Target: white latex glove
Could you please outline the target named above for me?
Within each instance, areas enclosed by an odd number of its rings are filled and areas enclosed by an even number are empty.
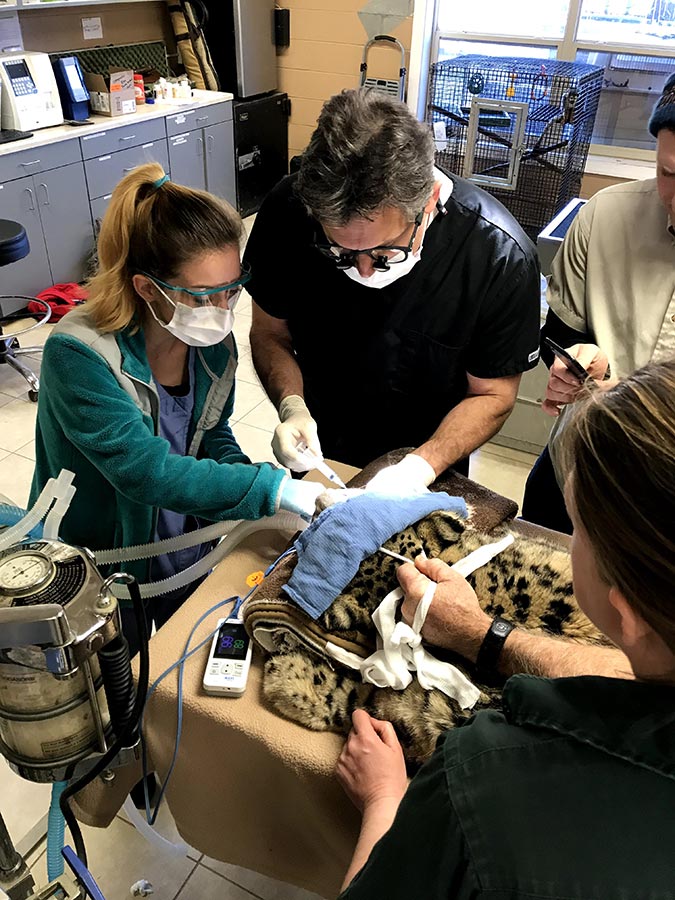
[[[332,489],[328,488],[317,497],[317,511],[320,512],[329,507],[338,503],[343,502],[351,498],[364,493],[364,490],[359,488],[348,488]]]
[[[317,424],[311,415],[303,399],[297,395],[289,395],[282,400],[279,409],[280,423],[275,430],[272,442],[272,450],[277,460],[284,466],[296,472],[310,471],[311,465],[307,458],[302,457],[297,448],[298,444],[303,443],[317,457],[324,459],[318,437]]]
[[[435,471],[429,463],[420,456],[411,453],[405,456],[400,462],[382,469],[366,484],[365,491],[403,497],[425,492],[436,477]]]
[[[309,522],[317,510],[317,498],[326,491],[325,485],[316,482],[301,480],[297,480],[287,477],[282,483],[279,498],[279,509],[295,513]]]

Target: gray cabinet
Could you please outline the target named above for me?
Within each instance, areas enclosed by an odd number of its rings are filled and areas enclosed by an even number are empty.
[[[84,275],[87,261],[94,248],[94,237],[88,201],[83,163],[75,163],[32,177],[36,187],[36,197],[42,225],[53,283],[59,283],[80,280]]]
[[[236,209],[237,205],[233,129],[233,121],[229,121],[209,126],[204,129],[204,137],[206,176],[206,188],[212,193],[226,200]]]
[[[94,239],[82,163],[71,164],[58,169],[6,183],[0,192],[0,207],[3,217],[19,222],[26,230],[30,245],[30,253],[23,259],[3,268],[0,283],[2,292],[33,295],[55,283],[77,280],[83,276],[86,259],[93,249]]]
[[[54,283],[80,281],[86,275],[86,266],[94,247],[94,233],[108,206],[112,191],[123,176],[146,161],[157,161],[174,181],[194,188],[205,189],[227,200],[236,208],[236,189],[231,101],[223,101],[169,115],[137,120],[120,126],[111,123],[85,135],[0,153],[0,216],[21,223],[26,229],[31,248],[28,257],[0,270],[0,293],[33,295]]]
[[[202,108],[184,111],[167,117],[166,122],[172,179],[178,183],[198,189],[204,189],[226,200],[237,208],[232,109],[231,100]]]
[[[25,228],[30,246],[30,253],[24,258],[0,269],[0,292],[4,294],[16,294],[32,296],[51,284],[51,275],[33,177],[29,176],[0,185],[0,213],[3,218],[18,222]]]
[[[69,139],[39,147],[19,149],[15,152],[0,157],[0,175],[6,180],[0,186],[0,216],[23,224],[28,236],[30,251],[27,257],[3,268],[0,277],[0,291],[32,296],[55,283],[80,280],[83,276],[85,261],[93,249],[94,238],[79,140]]]
[[[179,134],[168,138],[169,154],[169,163],[171,171],[172,180],[187,187],[204,190],[206,189],[206,174],[204,162],[204,139],[203,130],[199,129],[198,131]]]
[[[169,167],[166,139],[119,151],[96,158],[85,160],[85,167],[88,190],[90,199],[95,199],[111,193],[116,184],[127,174],[139,165],[149,162],[158,162],[166,172]]]

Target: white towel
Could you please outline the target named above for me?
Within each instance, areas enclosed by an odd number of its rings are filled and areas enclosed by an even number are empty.
[[[330,642],[326,642],[326,652],[337,661],[348,667],[361,672],[362,680],[380,687],[390,687],[396,690],[404,690],[412,681],[411,672],[416,672],[419,683],[424,690],[438,689],[459,703],[462,709],[471,709],[476,704],[481,692],[457,667],[437,659],[423,647],[421,632],[437,586],[437,582],[430,582],[416,610],[412,626],[395,619],[403,593],[399,587],[390,592],[373,613],[373,621],[377,630],[377,650],[365,659]],[[451,567],[465,577],[488,562],[514,542],[512,534],[499,541],[479,548]]]

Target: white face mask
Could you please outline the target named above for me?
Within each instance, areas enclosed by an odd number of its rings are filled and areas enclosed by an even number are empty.
[[[174,314],[168,323],[161,322],[157,317],[153,309],[153,305],[148,303],[151,314],[159,324],[177,338],[186,344],[193,347],[207,347],[220,343],[232,330],[234,322],[234,308],[238,298],[230,302],[229,308],[224,308],[208,305],[193,308],[179,302],[175,304],[160,286],[153,282],[157,288],[174,308]]]
[[[421,248],[416,254],[409,254],[405,261],[391,265],[387,271],[374,270],[369,276],[362,276],[355,266],[343,270],[346,275],[354,281],[367,287],[379,289],[383,288],[400,278],[408,274],[421,258]]]

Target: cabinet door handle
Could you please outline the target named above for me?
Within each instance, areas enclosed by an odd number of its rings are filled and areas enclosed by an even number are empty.
[[[123,142],[129,141],[136,138],[135,134],[127,136],[123,137],[120,137],[118,141]]]
[[[210,116],[203,116],[201,117],[197,117],[195,121],[197,123],[208,121],[209,117]]]
[[[39,159],[38,159],[31,161],[18,164],[22,167],[27,167],[39,164],[42,161]]]
[[[45,200],[43,205],[48,206],[46,205],[50,205],[50,198],[47,185],[47,184],[43,182],[38,185],[44,190]]]
[[[35,207],[33,191],[29,188],[25,188],[24,190],[28,193],[30,199],[30,203],[29,210],[34,211],[36,207]]]
[[[132,172],[137,167],[126,167],[128,168],[123,168],[122,172],[128,173]]]
[[[200,157],[204,156],[203,155],[204,147],[204,142],[202,137],[198,137],[197,140],[197,152]]]
[[[208,153],[212,153],[212,149],[215,141],[215,139],[213,135],[207,135],[207,151]]]

